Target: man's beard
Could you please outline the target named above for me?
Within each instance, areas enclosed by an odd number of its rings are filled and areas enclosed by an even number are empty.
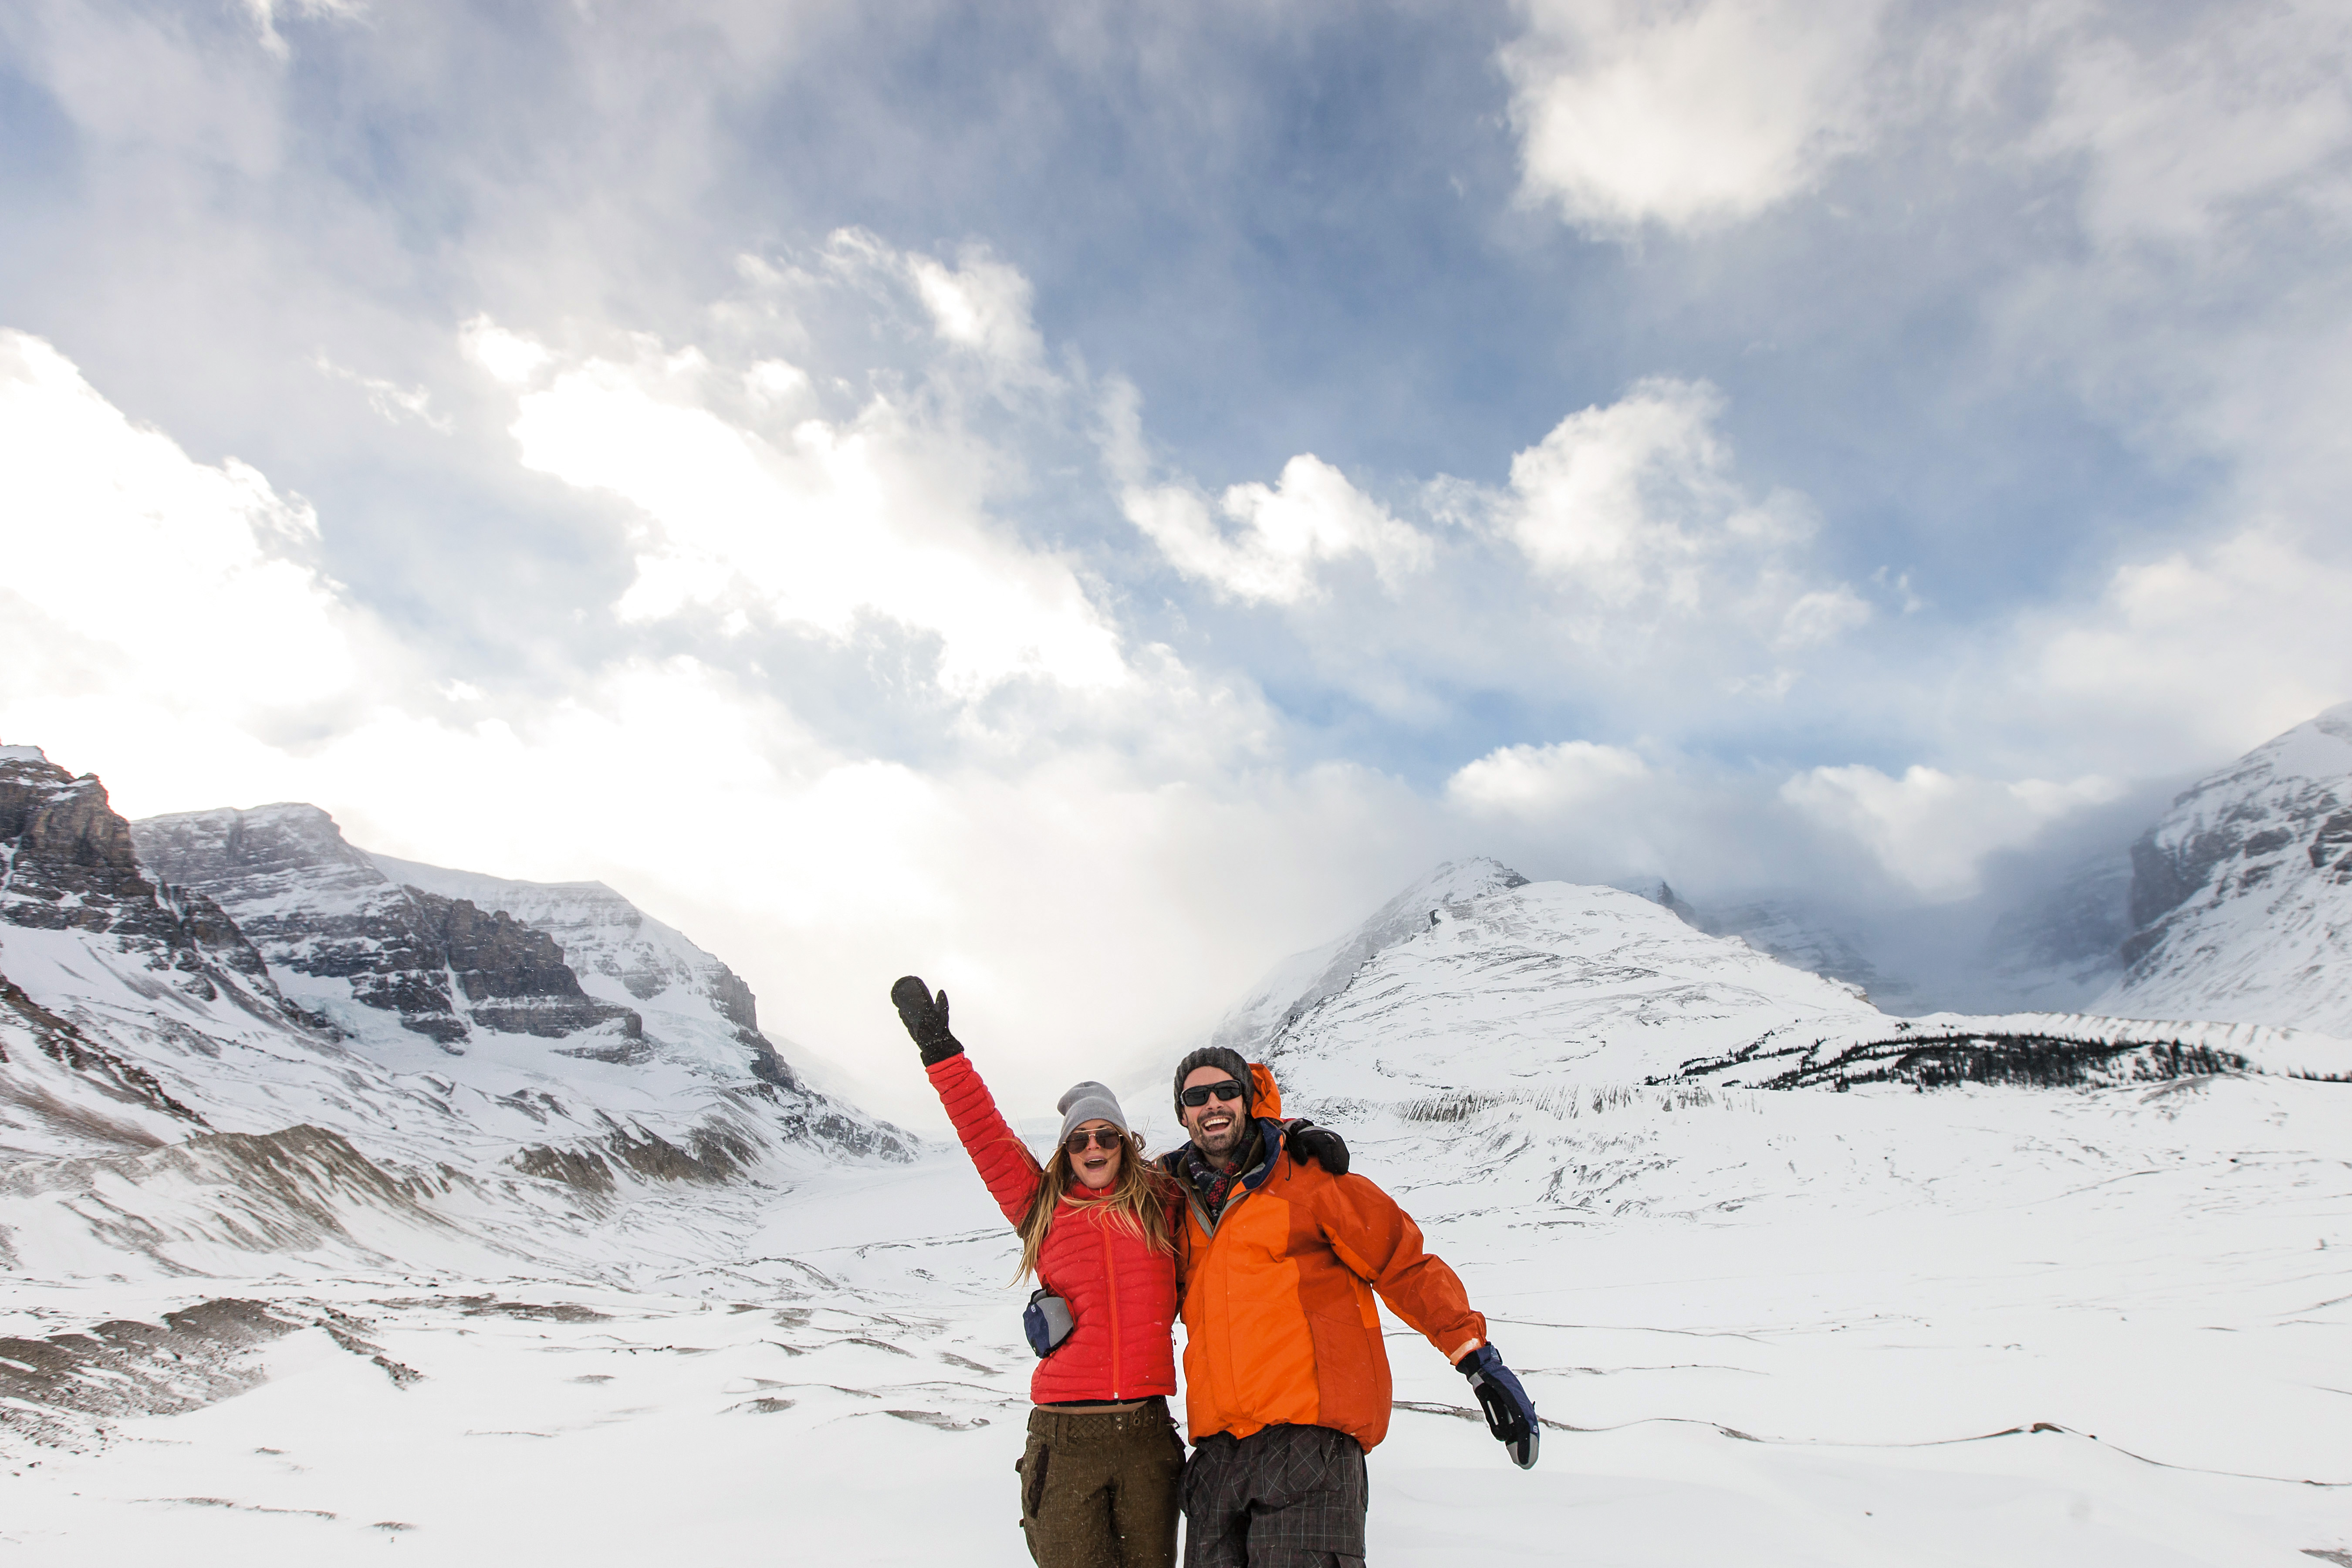
[[[1223,1133],[1213,1140],[1209,1135],[1199,1132],[1194,1133],[1194,1140],[1204,1154],[1221,1163],[1229,1163],[1242,1149],[1252,1122],[1246,1115],[1237,1114]]]

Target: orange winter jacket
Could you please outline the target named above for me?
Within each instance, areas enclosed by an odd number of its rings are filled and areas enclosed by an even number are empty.
[[[1391,1384],[1374,1294],[1450,1359],[1487,1331],[1453,1269],[1424,1250],[1419,1227],[1392,1199],[1362,1175],[1332,1176],[1313,1162],[1294,1163],[1282,1145],[1279,1091],[1265,1065],[1252,1064],[1255,1116],[1272,1161],[1232,1195],[1213,1226],[1183,1175],[1181,1149],[1166,1158],[1188,1195],[1188,1216],[1179,1249],[1188,1426],[1193,1442],[1220,1432],[1243,1438],[1269,1425],[1316,1425],[1348,1432],[1368,1450],[1384,1438],[1391,1415]]]

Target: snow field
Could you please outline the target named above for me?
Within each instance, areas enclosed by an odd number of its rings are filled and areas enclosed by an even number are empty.
[[[1517,1103],[1438,1123],[1366,1105],[1347,1129],[1361,1172],[1396,1191],[1457,1268],[1549,1422],[1539,1468],[1519,1473],[1472,1419],[1465,1385],[1417,1335],[1392,1324],[1399,1413],[1372,1466],[1371,1560],[1386,1568],[1483,1561],[1593,1564],[2297,1565],[2352,1540],[2352,1089],[2249,1078],[2082,1092],[1994,1089],[1685,1096],[1580,1091],[1573,1117]],[[0,1544],[25,1563],[125,1560],[167,1549],[186,1563],[308,1563],[392,1550],[401,1561],[626,1563],[648,1554],[872,1563],[1024,1563],[1013,1491],[1031,1360],[1020,1342],[1012,1237],[959,1152],[940,1150],[912,1167],[818,1168],[782,1193],[720,1194],[640,1215],[633,1245],[532,1278],[293,1272],[270,1281],[21,1284],[0,1331],[43,1334],[223,1294],[261,1295],[291,1318],[339,1310],[387,1358],[425,1375],[407,1386],[312,1326],[266,1347],[269,1384],[200,1411],[123,1421],[97,1452],[12,1452]],[[1545,1196],[1556,1169],[1587,1173]]]

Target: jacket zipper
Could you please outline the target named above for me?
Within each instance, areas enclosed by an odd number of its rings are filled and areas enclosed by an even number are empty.
[[[1093,1217],[1101,1239],[1106,1270],[1106,1283],[1109,1311],[1111,1389],[1111,1396],[1114,1401],[1123,1398],[1123,1375],[1118,1295],[1114,1248],[1108,1226],[1099,1214]]]

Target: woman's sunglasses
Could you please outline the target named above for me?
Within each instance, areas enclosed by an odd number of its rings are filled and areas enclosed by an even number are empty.
[[[1070,1135],[1065,1145],[1073,1156],[1083,1154],[1090,1144],[1106,1152],[1122,1146],[1125,1135],[1113,1127],[1090,1131],[1081,1130]]]
[[[1239,1099],[1244,1093],[1243,1086],[1231,1079],[1215,1083],[1191,1087],[1181,1089],[1180,1100],[1187,1107],[1198,1107],[1206,1103],[1213,1095],[1220,1100],[1232,1100]]]

